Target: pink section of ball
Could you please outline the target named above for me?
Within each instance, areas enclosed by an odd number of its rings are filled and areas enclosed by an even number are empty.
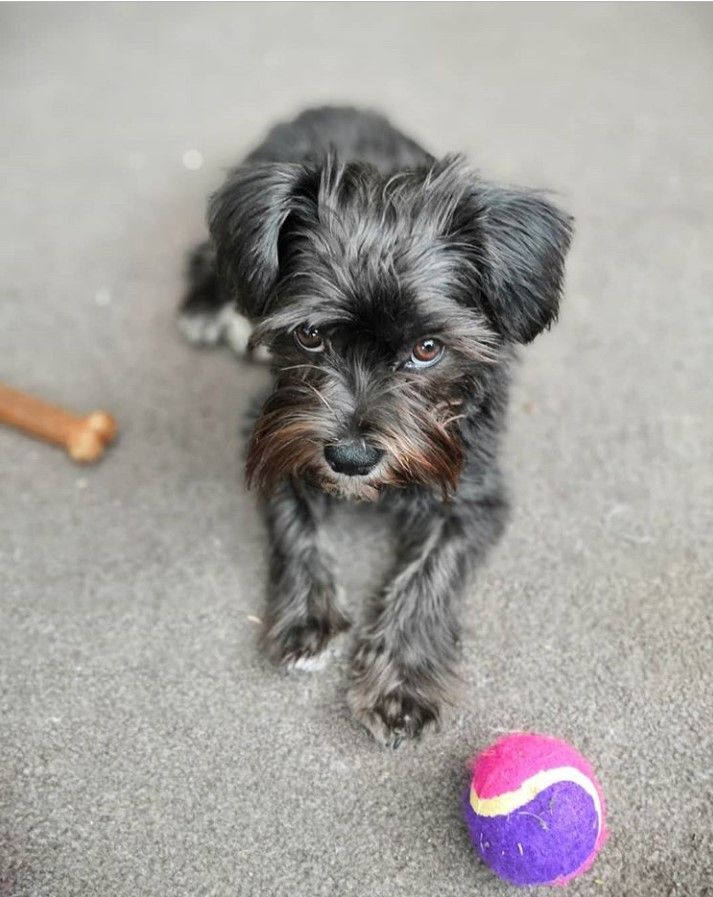
[[[495,797],[507,792],[516,790],[525,780],[542,770],[565,766],[572,766],[591,779],[597,789],[603,804],[603,796],[592,767],[582,755],[567,743],[555,738],[535,733],[511,733],[500,739],[478,756],[473,767],[472,783],[480,798]]]

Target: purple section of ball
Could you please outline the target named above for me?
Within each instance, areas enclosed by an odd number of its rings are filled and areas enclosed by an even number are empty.
[[[476,815],[468,801],[466,805],[466,819],[473,844],[487,865],[504,879],[514,884],[529,885],[550,883],[579,869],[595,848],[598,831],[598,820],[595,806],[591,796],[576,783],[564,781],[555,783],[540,793],[531,801],[506,816],[485,817]]]

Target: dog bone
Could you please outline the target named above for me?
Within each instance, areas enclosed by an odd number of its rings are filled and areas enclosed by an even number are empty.
[[[106,447],[116,436],[117,426],[113,417],[106,412],[96,411],[82,417],[34,397],[0,384],[0,421],[46,441],[63,446],[74,461],[85,463],[95,462],[101,457]]]

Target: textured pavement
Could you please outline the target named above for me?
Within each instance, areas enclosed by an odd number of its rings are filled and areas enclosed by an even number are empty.
[[[99,467],[77,469],[60,452],[0,430],[0,896],[5,897],[254,897],[419,897],[510,894],[473,856],[459,814],[468,756],[504,731],[529,727],[572,740],[594,762],[609,800],[611,839],[591,872],[568,891],[580,897],[700,897],[713,893],[713,449],[713,163],[713,18],[710,5],[172,5],[2,5],[0,14],[0,380],[81,409],[108,407],[121,421],[121,441]],[[237,436],[242,414],[266,378],[264,369],[235,363],[227,351],[195,352],[178,340],[173,320],[184,251],[201,234],[204,196],[274,120],[324,100],[378,106],[437,153],[461,149],[489,178],[555,188],[578,220],[561,323],[526,351],[514,391],[506,458],[515,500],[513,524],[466,596],[461,703],[443,731],[391,753],[380,749],[347,717],[341,661],[314,677],[283,678],[266,665],[255,648],[265,578],[264,531],[242,483]],[[349,594],[357,606],[384,574],[389,536],[367,510],[345,511],[332,537]]]

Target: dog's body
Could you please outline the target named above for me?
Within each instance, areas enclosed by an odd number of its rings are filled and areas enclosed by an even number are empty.
[[[439,719],[457,655],[458,627],[454,603],[468,575],[503,529],[508,510],[497,458],[505,420],[509,375],[515,344],[528,342],[556,318],[571,220],[536,193],[500,188],[479,180],[457,157],[438,161],[376,114],[329,108],[305,112],[293,122],[276,127],[212,198],[208,212],[212,242],[195,250],[190,269],[190,291],[182,307],[183,326],[194,338],[245,344],[246,337],[225,312],[233,304],[254,326],[251,342],[269,344],[276,384],[255,425],[248,454],[247,477],[263,492],[272,554],[265,640],[269,655],[281,666],[308,667],[349,623],[318,535],[335,497],[367,500],[393,515],[402,545],[393,576],[371,603],[353,644],[350,702],[353,712],[381,742],[393,745]]]

